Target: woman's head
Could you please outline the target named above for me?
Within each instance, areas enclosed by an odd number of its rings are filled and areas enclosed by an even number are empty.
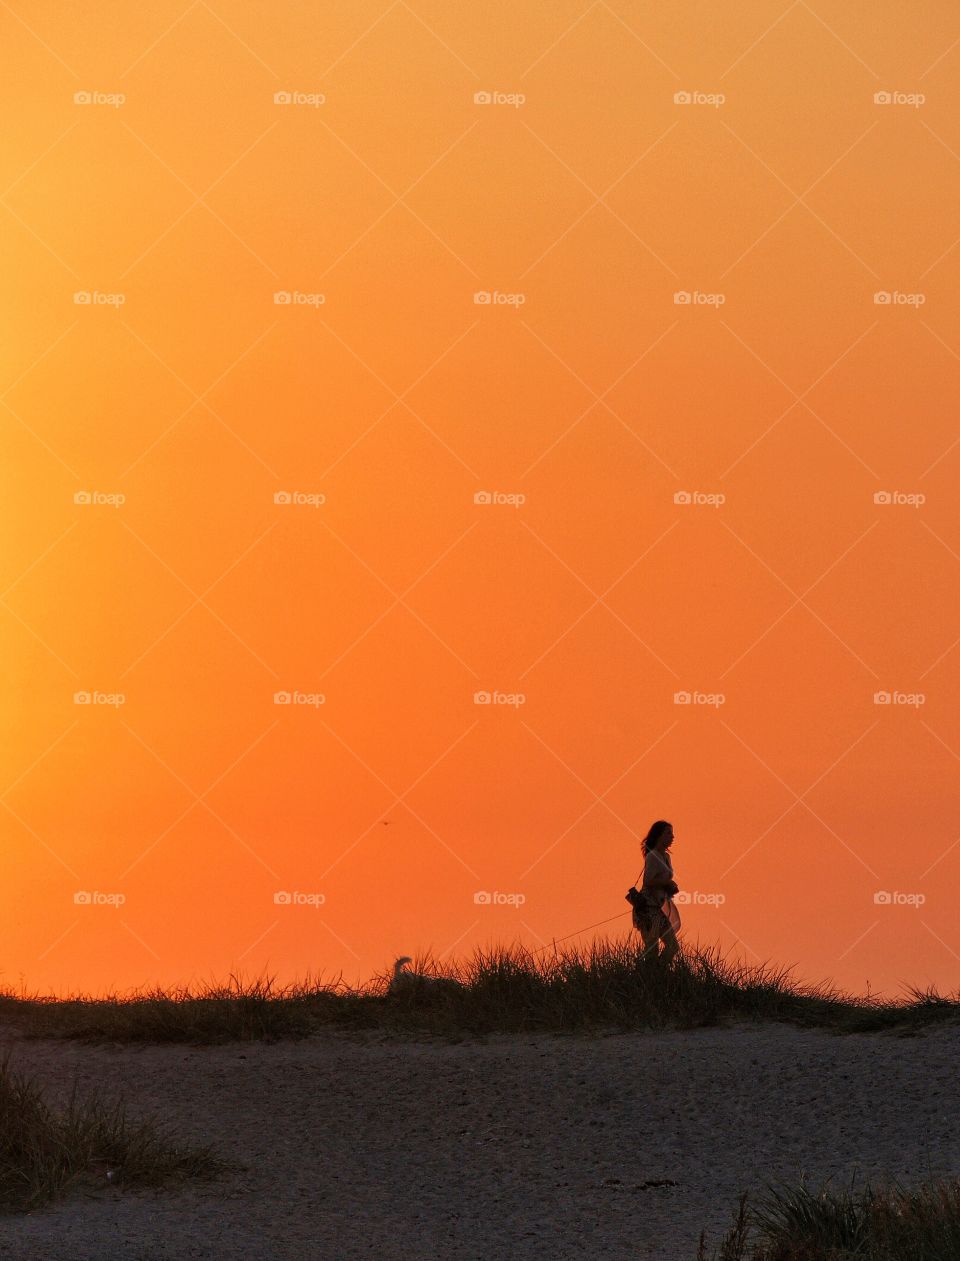
[[[673,829],[671,823],[664,820],[656,820],[651,826],[642,844],[642,849],[645,855],[650,849],[657,848],[662,849],[668,847],[673,841]]]

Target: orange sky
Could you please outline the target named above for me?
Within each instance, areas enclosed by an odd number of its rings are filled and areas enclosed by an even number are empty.
[[[686,936],[857,990],[959,984],[960,528],[958,521],[960,11],[941,3],[638,3],[555,0],[526,3],[100,3],[71,11],[51,0],[0,10],[7,59],[0,144],[4,481],[0,603],[4,674],[0,983],[57,993],[250,974],[372,976],[400,952],[456,956],[496,939],[540,945],[622,912],[649,822],[671,819]],[[278,691],[318,702],[276,705]],[[477,691],[516,700],[476,705]]]

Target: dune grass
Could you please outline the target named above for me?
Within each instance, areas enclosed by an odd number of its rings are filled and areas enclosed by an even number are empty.
[[[934,1182],[911,1190],[894,1183],[878,1189],[868,1185],[861,1190],[834,1191],[827,1187],[815,1193],[806,1187],[771,1189],[752,1211],[747,1207],[747,1196],[742,1194],[733,1224],[718,1248],[708,1254],[702,1235],[696,1261],[743,1261],[956,1261],[960,1256],[960,1180]]]
[[[535,953],[519,945],[482,949],[439,972],[427,957],[415,961],[415,970],[448,976],[460,983],[453,986],[410,985],[400,994],[388,994],[386,974],[359,988],[318,979],[281,986],[269,976],[248,980],[233,976],[227,984],[140,992],[122,996],[55,999],[0,992],[0,1020],[29,1037],[76,1038],[99,1041],[208,1043],[304,1037],[328,1028],[418,1033],[452,1037],[515,1032],[585,1033],[650,1028],[695,1028],[745,1020],[773,1020],[842,1032],[916,1032],[935,1024],[958,1020],[960,996],[944,997],[933,991],[911,990],[897,1003],[847,995],[826,984],[811,986],[792,981],[789,969],[737,962],[708,947],[686,951],[672,967],[644,956],[635,938],[625,938]]]
[[[222,1166],[208,1147],[189,1147],[176,1141],[161,1123],[151,1120],[130,1121],[123,1103],[109,1105],[97,1096],[81,1097],[76,1089],[63,1109],[52,1108],[36,1080],[11,1066],[9,1052],[0,1063],[0,1212],[33,1210],[62,1195],[73,1184],[84,1181],[106,1185],[154,1185],[172,1179],[210,1175]]]

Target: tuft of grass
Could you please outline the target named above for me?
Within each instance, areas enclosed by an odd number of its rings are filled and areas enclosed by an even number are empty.
[[[746,1194],[741,1195],[733,1225],[712,1256],[713,1261],[955,1261],[960,1255],[960,1180],[932,1182],[910,1190],[896,1183],[878,1188],[866,1186],[860,1192],[823,1189],[816,1193],[805,1187],[768,1189],[765,1199],[750,1213]],[[702,1233],[696,1261],[707,1261],[706,1242]]]
[[[198,1043],[296,1038],[332,1028],[430,1034],[450,1037],[515,1032],[585,1033],[665,1028],[685,1029],[743,1021],[780,1021],[844,1033],[913,1033],[960,1018],[960,996],[944,997],[933,991],[910,990],[905,999],[894,1003],[846,995],[828,984],[804,985],[792,980],[789,969],[734,961],[713,948],[686,949],[671,966],[645,955],[635,937],[535,952],[521,945],[488,947],[452,964],[444,974],[457,985],[409,985],[390,995],[387,974],[362,987],[310,978],[284,986],[268,975],[249,980],[232,975],[227,983],[102,998],[78,996],[62,1000],[0,993],[0,1017],[28,1037],[74,1038],[107,1042]],[[416,971],[441,975],[428,955],[414,962]]]
[[[153,1185],[175,1178],[207,1176],[223,1167],[209,1147],[190,1147],[177,1142],[160,1122],[148,1119],[131,1121],[122,1102],[108,1106],[97,1096],[82,1098],[75,1087],[67,1106],[60,1111],[50,1106],[38,1081],[11,1066],[9,1051],[0,1063],[0,1212],[32,1210],[62,1195],[74,1183],[85,1178],[108,1179],[115,1185]]]

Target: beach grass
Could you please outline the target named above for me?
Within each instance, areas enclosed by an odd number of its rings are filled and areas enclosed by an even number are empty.
[[[97,1095],[82,1096],[75,1087],[64,1107],[52,1106],[37,1080],[12,1065],[9,1051],[0,1063],[0,1212],[31,1211],[63,1195],[70,1186],[83,1181],[93,1185],[136,1186],[156,1185],[179,1179],[207,1176],[219,1171],[221,1163],[210,1148],[184,1145],[176,1140],[163,1123],[149,1119],[131,1120],[123,1102],[107,1104]]]
[[[953,1261],[960,1256],[960,1180],[940,1180],[909,1189],[897,1184],[836,1191],[826,1186],[815,1192],[805,1186],[770,1188],[754,1209],[749,1207],[747,1194],[741,1195],[732,1226],[718,1246],[709,1252],[702,1234],[696,1261]]]
[[[72,1038],[103,1042],[184,1043],[205,1044],[304,1037],[331,1028],[462,1037],[499,1033],[597,1033],[647,1029],[688,1029],[748,1021],[777,1021],[842,1033],[911,1033],[960,1019],[960,995],[943,996],[933,990],[910,989],[898,1001],[848,995],[829,984],[809,985],[793,980],[789,969],[734,960],[713,948],[687,949],[672,966],[645,955],[634,937],[534,952],[521,945],[484,948],[438,969],[428,956],[414,961],[415,971],[448,977],[455,985],[409,984],[399,993],[389,994],[387,973],[360,987],[318,978],[282,985],[268,975],[184,988],[143,990],[122,995],[55,998],[0,991],[0,1021],[27,1037]]]

